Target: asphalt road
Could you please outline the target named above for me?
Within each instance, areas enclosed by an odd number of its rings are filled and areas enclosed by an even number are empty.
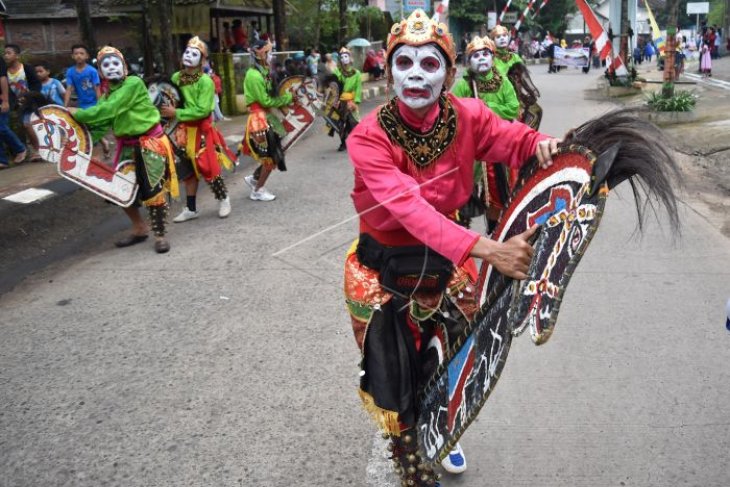
[[[342,300],[342,259],[357,230],[349,197],[352,175],[345,155],[318,127],[288,155],[289,173],[274,174],[268,187],[279,197],[272,203],[250,202],[241,171],[228,178],[234,210],[227,220],[218,220],[212,196],[201,187],[200,219],[171,227],[171,253],[157,256],[149,243],[122,250],[111,247],[125,225],[122,213],[79,190],[34,207],[24,222],[38,244],[50,256],[0,298],[0,486],[392,486],[395,480],[386,468],[377,433],[361,408],[356,392],[358,355]],[[545,347],[535,347],[524,337],[515,341],[498,388],[463,439],[470,470],[458,478],[445,476],[444,486],[730,486],[727,453],[730,449],[730,337],[724,327],[724,304],[730,293],[730,242],[689,208],[683,205],[683,234],[677,242],[660,223],[650,222],[642,238],[635,237],[636,219],[628,191],[612,193],[601,228],[571,282],[553,338]],[[556,136],[610,106],[581,99],[595,77],[571,71],[547,75],[539,65],[533,69],[545,110],[543,130]],[[3,273],[24,263],[11,242],[2,258]]]

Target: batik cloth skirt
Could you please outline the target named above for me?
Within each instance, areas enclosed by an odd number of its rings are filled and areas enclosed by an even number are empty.
[[[176,126],[172,136],[177,147],[185,149],[177,153],[182,155],[179,161],[179,178],[184,180],[192,176],[210,182],[221,174],[223,167],[231,171],[236,157],[227,146],[224,138],[214,125],[211,116],[201,120],[181,122]]]
[[[179,195],[179,190],[171,142],[160,126],[156,125],[145,134],[138,137],[117,137],[116,151],[114,157],[114,168],[124,173],[135,172],[139,187],[136,205],[141,204],[145,206],[158,206],[166,203],[167,193],[176,199]]]
[[[417,396],[442,360],[443,352],[464,330],[478,309],[475,286],[477,270],[471,258],[462,267],[456,267],[444,292],[419,292],[410,296],[398,295],[386,291],[380,285],[379,272],[362,264],[356,254],[357,240],[348,252],[345,263],[344,287],[346,304],[350,315],[355,340],[361,352],[361,373],[359,393],[365,408],[384,433],[398,436],[401,432],[414,426],[418,415]]]

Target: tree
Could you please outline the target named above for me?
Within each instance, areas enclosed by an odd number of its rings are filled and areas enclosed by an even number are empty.
[[[83,44],[87,46],[92,56],[96,51],[97,45],[95,40],[93,27],[91,19],[89,0],[75,0],[76,12],[77,10],[79,28]]]
[[[674,94],[675,62],[676,36],[677,14],[678,3],[683,0],[668,0],[669,15],[667,21],[667,37],[665,45],[665,55],[662,96],[665,98],[672,98]]]
[[[160,28],[160,35],[161,37],[159,46],[162,62],[162,73],[171,73],[176,70],[177,62],[177,57],[173,41],[172,29],[173,7],[173,0],[158,0],[158,16]]]
[[[284,0],[273,0],[274,28],[274,33],[277,45],[277,50],[282,51],[287,50],[289,46],[289,40],[286,28],[287,28],[286,21],[286,6]]]

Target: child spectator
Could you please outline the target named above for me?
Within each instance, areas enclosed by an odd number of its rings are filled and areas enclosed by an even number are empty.
[[[48,63],[38,63],[35,68],[36,74],[42,86],[41,93],[50,101],[55,104],[63,106],[64,104],[64,96],[66,91],[62,83],[57,79],[50,77],[50,69]]]
[[[9,86],[10,104],[10,108],[17,108],[18,97],[30,91],[41,92],[41,86],[36,76],[35,71],[31,66],[27,66],[20,62],[20,58],[21,48],[16,44],[6,44],[4,54],[4,59],[7,64],[7,74]],[[30,125],[30,113],[21,116],[27,139],[30,143],[33,149],[30,159],[32,161],[40,161],[41,159],[38,153],[38,141],[36,136]]]
[[[69,108],[71,97],[75,92],[77,99],[76,106],[81,109],[86,109],[95,106],[98,100],[101,96],[101,87],[100,78],[97,70],[91,66],[87,64],[89,57],[89,52],[85,45],[79,44],[75,44],[71,49],[74,66],[69,67],[66,72],[66,93],[64,99],[64,105]],[[109,143],[105,140],[103,136],[107,131],[107,127],[100,127],[89,126],[93,140],[102,144],[105,157],[108,158],[110,154],[110,150]]]
[[[64,99],[64,105],[69,107],[72,94],[77,94],[77,104],[78,108],[85,109],[96,105],[97,101],[100,96],[100,79],[97,70],[87,64],[89,58],[88,49],[83,45],[77,44],[72,47],[72,57],[75,64],[67,69],[66,74],[66,86],[67,90]]]

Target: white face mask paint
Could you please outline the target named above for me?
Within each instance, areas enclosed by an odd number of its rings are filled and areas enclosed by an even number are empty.
[[[201,60],[202,56],[200,50],[193,47],[187,47],[183,54],[182,58],[182,62],[183,66],[192,68],[200,65]]]
[[[405,45],[398,47],[392,56],[391,67],[396,95],[410,108],[417,110],[431,105],[436,102],[444,86],[447,76],[447,63],[438,48],[431,44],[416,47]]]
[[[482,74],[486,73],[491,69],[492,65],[492,55],[490,51],[485,49],[473,52],[470,58],[470,70],[474,73]]]
[[[342,53],[341,55],[340,53],[340,61],[343,66],[349,65],[351,62],[350,55],[346,53]]]
[[[267,66],[271,66],[274,56],[273,57],[273,52],[269,51],[266,55],[266,62]]]
[[[498,36],[494,39],[495,43],[498,48],[505,48],[508,46],[510,38],[509,34],[505,33]]]
[[[108,55],[103,58],[100,65],[100,69],[103,77],[111,81],[118,81],[124,78],[124,61],[117,56],[113,55]]]

